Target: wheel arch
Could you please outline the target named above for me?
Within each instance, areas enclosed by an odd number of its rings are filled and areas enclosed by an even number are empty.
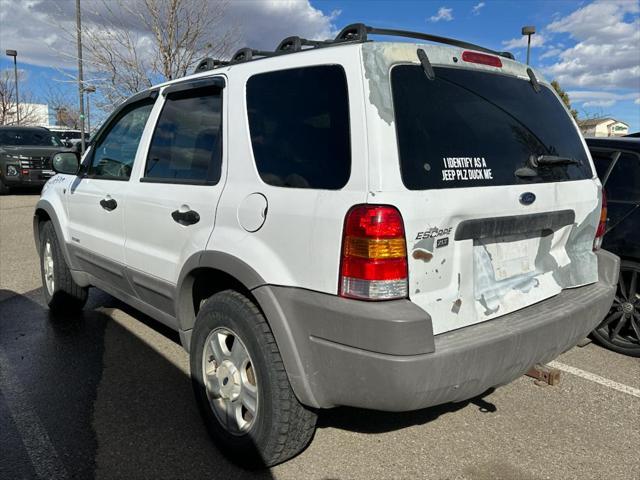
[[[287,319],[277,299],[270,290],[267,283],[253,268],[235,256],[220,251],[204,251],[192,255],[183,266],[176,288],[175,310],[183,347],[189,352],[192,331],[194,327],[200,302],[216,292],[228,289],[238,290],[254,302],[264,316],[272,332],[284,364],[286,372],[293,390],[300,402],[308,406],[317,407],[317,402],[307,381],[299,352]]]

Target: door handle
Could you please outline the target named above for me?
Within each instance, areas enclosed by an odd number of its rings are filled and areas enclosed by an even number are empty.
[[[109,198],[105,198],[100,201],[100,204],[102,208],[108,211],[112,211],[113,210],[117,207],[117,203],[115,199]]]
[[[184,226],[188,226],[199,222],[200,218],[199,214],[195,211],[191,210],[184,211],[176,210],[171,213],[173,220],[180,224]]]

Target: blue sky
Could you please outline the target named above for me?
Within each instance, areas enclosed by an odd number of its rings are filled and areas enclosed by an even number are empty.
[[[563,88],[569,92],[574,108],[589,115],[606,114],[628,123],[632,132],[640,129],[640,0],[570,1],[496,1],[488,0],[420,1],[349,1],[337,0],[285,2],[274,0],[256,1],[242,0],[231,3],[228,14],[241,26],[242,42],[258,48],[274,48],[279,39],[295,33],[317,39],[331,35],[348,23],[362,22],[377,26],[421,31],[458,38],[496,49],[513,51],[517,59],[524,61],[526,53],[520,31],[522,25],[535,25],[538,33],[534,36],[531,63],[549,79],[558,79]],[[0,48],[17,48],[25,86],[37,99],[46,100],[52,89],[73,93],[73,86],[64,82],[63,66],[73,74],[73,46],[65,43],[54,33],[60,26],[60,9],[67,11],[65,20],[74,20],[70,14],[74,1],[59,0],[54,11],[49,0],[26,2],[19,0],[0,0]],[[3,55],[0,61],[0,70],[11,67],[10,59]],[[100,0],[82,0],[87,9]],[[66,49],[71,49],[67,58],[60,54]]]

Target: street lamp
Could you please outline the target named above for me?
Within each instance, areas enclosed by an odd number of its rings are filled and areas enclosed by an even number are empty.
[[[88,94],[87,95],[87,131],[90,136],[91,134],[91,129],[90,110],[90,97],[89,93],[95,93],[96,89],[95,86],[88,86],[83,89],[83,91]]]
[[[17,61],[17,50],[6,49],[6,55],[12,57],[13,57],[14,67],[15,82],[16,98],[16,122],[18,126],[20,123],[19,100],[18,89],[18,84]]]
[[[535,30],[535,26],[526,26],[522,27],[522,35],[527,35],[528,37],[527,52],[527,57],[526,64],[529,65],[530,57],[531,36],[536,33]]]

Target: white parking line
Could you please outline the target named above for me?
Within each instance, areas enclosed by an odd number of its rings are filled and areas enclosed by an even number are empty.
[[[630,395],[640,398],[640,389],[623,384],[614,381],[600,376],[560,362],[552,361],[547,364],[549,366],[585,379]]]
[[[68,479],[68,474],[57,453],[36,411],[30,406],[27,395],[16,376],[12,374],[9,368],[9,361],[4,352],[0,348],[0,389],[28,454],[34,469],[39,478],[46,479]]]

